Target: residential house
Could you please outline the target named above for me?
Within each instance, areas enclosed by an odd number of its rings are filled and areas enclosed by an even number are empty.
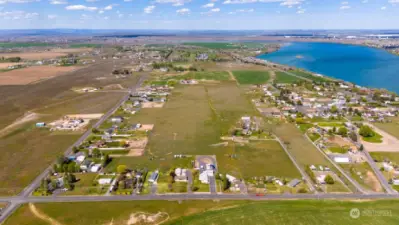
[[[176,182],[187,182],[188,180],[187,174],[187,170],[185,169],[180,168],[176,168],[175,171],[175,175],[176,175],[174,179],[175,179]]]

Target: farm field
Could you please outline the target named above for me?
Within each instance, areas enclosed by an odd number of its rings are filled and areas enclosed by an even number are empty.
[[[216,151],[228,152],[230,154],[235,155],[235,158],[230,158],[223,156],[218,157],[218,164],[224,167],[219,167],[219,171],[228,173],[228,174],[246,179],[262,176],[272,176],[288,178],[300,178],[301,176],[299,172],[284,151],[281,146],[277,141],[254,141],[243,146],[239,144],[231,144],[225,147],[219,147]]]
[[[3,168],[0,172],[0,195],[15,195],[27,185],[54,160],[82,135],[82,131],[72,132],[51,132],[46,129],[35,128],[35,122],[50,122],[66,114],[95,113],[103,113],[116,104],[121,98],[124,93],[116,93],[108,92],[80,94],[71,91],[72,87],[86,85],[91,82],[97,85],[103,85],[116,81],[111,78],[102,81],[94,79],[99,75],[105,75],[111,72],[112,67],[109,68],[109,64],[105,63],[93,68],[84,68],[78,73],[74,72],[67,76],[62,76],[44,81],[44,82],[26,86],[0,86],[0,94],[12,97],[0,99],[2,106],[0,109],[0,123],[3,128],[1,131],[0,144],[2,151],[2,157],[0,159],[0,167]],[[138,77],[131,77],[131,78],[118,81],[124,85],[130,86],[137,82]]]
[[[275,81],[277,83],[289,83],[287,84],[293,83],[297,81],[303,80],[301,79],[296,77],[288,74],[284,72],[278,71],[276,71],[275,74],[276,74]]]
[[[89,51],[92,49],[90,48],[77,48],[65,49],[59,48],[55,48],[48,51],[36,52],[20,52],[4,53],[0,53],[0,58],[3,57],[7,58],[14,57],[21,57],[23,61],[24,60],[38,60],[49,59],[58,57],[65,56],[69,53],[78,53],[82,52]]]
[[[170,78],[179,80],[182,79],[187,79],[206,80],[210,80],[225,81],[230,79],[230,78],[229,74],[225,71],[206,71],[204,72],[190,72],[186,74],[182,75],[179,75],[171,77]]]
[[[25,42],[27,43],[19,42],[21,43],[13,42],[0,42],[0,48],[17,48],[34,47],[41,47],[54,46],[54,44],[45,43],[35,42],[37,43],[31,42]]]
[[[266,83],[269,79],[270,75],[269,75],[268,71],[233,71],[233,74],[235,78],[238,82],[240,84],[262,84]]]
[[[59,66],[60,67],[54,66],[33,66],[29,67],[0,73],[0,85],[24,85],[39,81],[43,79],[46,79],[62,75],[75,70],[79,68],[74,66],[63,67]]]
[[[133,123],[151,124],[155,124],[154,129],[150,136],[144,155],[140,157],[120,157],[113,160],[107,169],[114,170],[118,164],[126,164],[134,168],[138,167],[147,166],[151,169],[155,169],[168,170],[172,164],[179,164],[180,160],[172,158],[174,154],[198,155],[216,155],[218,161],[221,160],[219,164],[220,168],[224,167],[222,158],[229,158],[225,155],[228,150],[221,147],[216,147],[210,146],[221,142],[220,137],[227,133],[232,126],[243,116],[256,114],[255,110],[242,92],[233,81],[227,81],[220,84],[211,84],[187,86],[181,85],[177,86],[174,90],[168,101],[163,108],[155,109],[143,109],[131,119]],[[149,157],[153,157],[152,161]]]
[[[247,224],[298,224],[298,220],[310,225],[327,224],[346,224],[362,225],[387,224],[399,224],[399,201],[344,201],[327,200],[323,201],[308,200],[288,201],[218,201],[218,202],[203,200],[201,201],[184,201],[180,203],[169,201],[112,202],[74,203],[43,203],[31,205],[22,205],[3,225],[34,225],[49,224],[50,219],[57,224],[70,225],[111,224],[150,224],[148,220],[139,219],[140,216],[151,216],[157,224],[241,224],[244,218]],[[350,211],[354,208],[360,209],[361,217],[355,219],[350,216]],[[366,214],[372,210],[376,210],[380,212],[385,212],[384,216],[374,216]]]

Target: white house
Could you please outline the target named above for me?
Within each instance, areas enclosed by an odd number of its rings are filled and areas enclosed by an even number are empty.
[[[175,181],[178,182],[187,182],[188,180],[187,175],[187,171],[186,169],[176,168],[175,171],[176,176],[175,177]]]
[[[350,162],[350,158],[347,156],[341,155],[343,156],[336,156],[333,158],[336,163],[348,163]]]
[[[325,184],[325,179],[326,175],[320,175],[316,178],[317,180],[320,184]]]
[[[86,157],[83,155],[81,155],[77,157],[76,160],[78,163],[82,163],[85,159]]]
[[[226,174],[226,178],[228,179],[230,183],[234,183],[237,179],[234,177],[228,174]]]
[[[99,179],[98,180],[98,184],[103,185],[110,185],[112,181],[112,178],[101,178]]]
[[[399,179],[393,179],[392,181],[393,185],[399,185]]]
[[[202,183],[209,184],[209,177],[213,177],[214,175],[214,171],[212,170],[207,170],[203,171],[201,174],[200,172],[199,179],[201,182]]]
[[[93,165],[90,169],[90,171],[95,173],[99,171],[101,168],[102,167],[101,164],[97,164]]]

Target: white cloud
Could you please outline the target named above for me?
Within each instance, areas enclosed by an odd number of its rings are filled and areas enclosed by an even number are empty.
[[[388,2],[392,4],[399,3],[399,0],[389,0]]]
[[[226,0],[222,3],[225,4],[242,4],[253,3],[257,2],[257,0]]]
[[[303,0],[286,0],[280,3],[281,6],[288,6],[290,8],[296,5],[298,5],[302,4]]]
[[[352,7],[348,5],[344,5],[340,7],[340,10],[346,10],[351,8]]]
[[[109,5],[105,7],[104,6],[104,10],[108,10],[106,11],[111,10],[114,8],[112,7],[116,5],[110,4],[112,5]]]
[[[124,2],[132,2],[134,0],[124,0]]]
[[[176,13],[181,14],[189,14],[190,13],[190,9],[186,8],[181,8],[183,9],[176,10]]]
[[[213,12],[220,12],[220,8],[214,8],[209,11]]]
[[[185,4],[186,3],[191,2],[191,0],[155,0],[156,3],[165,4],[173,4],[171,5],[178,7],[176,6],[181,6]]]
[[[230,12],[227,14],[232,15],[237,14],[234,12]]]
[[[41,0],[0,0],[0,4],[13,3],[17,3],[19,4],[24,3],[37,2]],[[16,12],[18,11],[14,11],[12,12]]]
[[[350,3],[346,1],[345,1],[340,3],[343,5],[348,5]]]
[[[102,14],[104,13],[104,10],[101,10],[97,13]]]
[[[360,3],[368,3],[368,0],[364,0]]]
[[[50,4],[54,5],[67,4],[69,3],[65,0],[50,0]]]
[[[387,7],[383,6],[382,8],[381,6],[381,10],[385,10]]]
[[[152,13],[156,6],[152,5],[150,6],[146,6],[148,7],[144,8],[144,13],[150,14],[151,13]]]
[[[295,13],[300,14],[304,14],[306,10],[304,9],[300,9]]]
[[[214,7],[214,3],[210,3],[203,5],[202,8],[210,8]]]
[[[57,15],[48,15],[48,17],[47,15],[48,19],[53,19],[57,18]]]
[[[0,12],[0,18],[12,20],[27,19],[31,19],[35,18],[39,16],[39,14],[35,12],[33,13],[29,13],[22,11],[7,11],[5,12]]]
[[[71,5],[64,8],[67,10],[78,10],[91,11],[95,11],[99,9],[96,7],[90,7],[83,5]]]
[[[236,11],[236,12],[245,13],[250,13],[254,12],[254,9],[239,9],[237,10]]]

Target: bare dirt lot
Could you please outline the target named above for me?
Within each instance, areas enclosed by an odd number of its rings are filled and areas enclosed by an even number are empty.
[[[0,69],[6,69],[10,66],[13,66],[23,64],[21,63],[0,63]]]
[[[395,137],[386,132],[371,124],[367,124],[367,125],[372,127],[376,132],[382,136],[382,143],[372,143],[361,140],[361,142],[364,146],[367,151],[372,152],[399,152],[399,140]]]
[[[72,114],[66,115],[67,117],[72,118],[76,118],[91,119],[98,119],[102,117],[104,115],[101,113],[95,113],[93,114]]]
[[[62,75],[68,72],[73,71],[80,67],[69,66],[71,67],[42,66],[36,66],[20,69],[14,70],[2,73],[0,73],[0,85],[24,85],[28,84],[42,80]]]
[[[162,108],[164,106],[164,102],[146,102],[142,103],[142,108]]]
[[[34,60],[49,59],[58,57],[65,56],[69,53],[77,53],[90,51],[92,49],[86,48],[78,48],[76,49],[51,49],[50,51],[36,52],[22,52],[4,53],[0,53],[0,57],[10,58],[11,57],[20,57],[24,60]]]

